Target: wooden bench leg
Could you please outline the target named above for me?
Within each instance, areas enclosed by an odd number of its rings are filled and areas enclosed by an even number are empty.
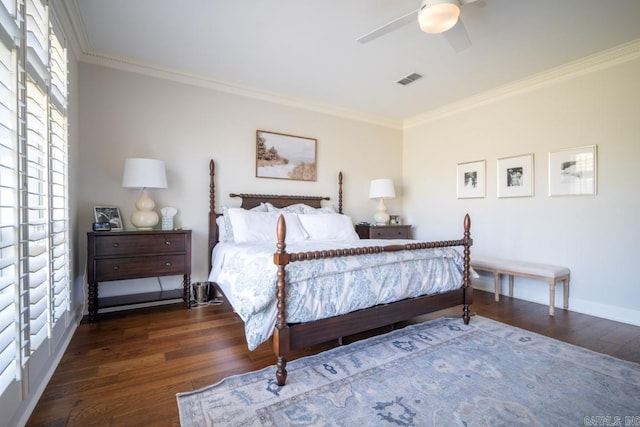
[[[513,275],[509,275],[509,297],[513,297],[514,280],[514,276]]]
[[[563,280],[564,285],[564,302],[563,307],[566,311],[568,309],[569,289],[569,277],[568,277]]]
[[[549,300],[549,314],[550,316],[554,316],[555,299],[555,286],[556,284],[555,279],[550,279],[549,282],[549,293],[550,291]]]
[[[500,289],[500,275],[498,272],[494,272],[494,280],[495,286],[494,284],[495,292],[495,301],[498,302],[499,302]]]

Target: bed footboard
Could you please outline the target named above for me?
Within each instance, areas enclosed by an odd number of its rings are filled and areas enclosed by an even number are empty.
[[[282,215],[277,222],[277,244],[273,262],[277,267],[277,317],[273,339],[273,349],[277,357],[276,370],[276,378],[278,386],[283,386],[286,382],[287,373],[286,366],[288,353],[292,350],[316,344],[337,338],[365,331],[427,313],[462,304],[463,308],[462,318],[466,325],[470,321],[470,305],[472,301],[472,289],[470,279],[470,247],[473,243],[470,234],[471,221],[468,213],[464,219],[464,236],[459,240],[411,243],[402,245],[377,246],[294,253],[287,253],[285,241],[286,233],[286,224]],[[286,317],[286,265],[292,262],[308,260],[408,250],[449,247],[462,246],[464,264],[463,281],[459,289],[441,294],[418,297],[357,311],[343,315],[301,324],[288,325]]]

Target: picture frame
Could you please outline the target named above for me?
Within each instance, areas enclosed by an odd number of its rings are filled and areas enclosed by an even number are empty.
[[[94,206],[94,212],[95,222],[103,223],[108,222],[111,226],[111,231],[121,231],[124,229],[122,220],[119,208],[114,206]]]
[[[475,161],[457,164],[457,199],[474,198],[484,198],[486,194],[486,160],[478,160],[480,161]]]
[[[497,160],[497,190],[498,198],[525,197],[532,197],[534,193],[534,153],[527,154],[502,158]]]
[[[317,140],[312,138],[285,134],[261,130],[256,131],[256,177],[265,178],[313,181],[317,181]]]
[[[549,152],[549,196],[586,195],[597,195],[597,145],[585,146],[565,149],[553,152]]]

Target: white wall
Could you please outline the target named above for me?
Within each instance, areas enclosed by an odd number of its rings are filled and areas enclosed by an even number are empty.
[[[626,62],[580,71],[529,90],[520,90],[512,94],[455,114],[429,120],[405,130],[403,146],[404,213],[410,223],[415,224],[417,237],[421,239],[449,239],[452,234],[461,236],[463,214],[471,214],[474,243],[471,253],[563,265],[571,269],[570,309],[611,319],[640,324],[640,290],[637,267],[640,256],[640,226],[636,217],[640,209],[640,189],[638,175],[640,160],[640,61],[636,55]],[[548,197],[548,152],[593,144],[598,146],[598,190],[595,196]],[[535,157],[535,196],[530,198],[497,198],[497,158],[533,153]],[[456,199],[456,164],[477,160],[487,160],[487,197],[482,199]],[[513,296],[548,304],[548,287],[542,282],[517,279]],[[561,285],[557,288],[556,305],[561,305]]]
[[[374,178],[389,177],[400,183],[402,176],[402,135],[401,130],[273,103],[93,64],[81,63],[79,67],[80,81],[80,145],[78,167],[78,229],[81,234],[90,231],[94,205],[119,205],[127,226],[139,191],[121,188],[121,178],[125,159],[129,157],[149,157],[165,160],[169,189],[152,191],[157,211],[164,206],[176,206],[179,210],[175,225],[193,230],[193,264],[192,281],[204,280],[207,275],[208,177],[208,163],[212,157],[216,162],[216,210],[223,204],[238,205],[240,200],[227,197],[230,192],[330,196],[337,205],[337,177],[339,170],[344,172],[344,211],[353,217],[354,222],[371,219],[377,203],[367,198],[369,181]],[[258,129],[317,138],[318,182],[310,182],[255,178],[255,155],[256,133]],[[391,213],[398,213],[403,200],[399,197],[386,203]]]
[[[101,66],[80,63],[80,137],[78,201],[78,231],[90,230],[93,205],[119,205],[126,223],[139,192],[119,187],[124,159],[136,156],[158,157],[167,163],[169,189],[152,192],[158,207],[173,205],[180,210],[176,224],[194,230],[193,282],[205,279],[208,188],[207,162],[211,157],[216,160],[217,207],[238,202],[227,197],[229,192],[255,192],[336,196],[336,175],[341,169],[345,175],[345,210],[355,221],[370,220],[376,203],[366,198],[369,179],[386,176],[395,178],[401,198],[388,202],[389,209],[414,226],[414,236],[420,239],[448,239],[460,235],[464,212],[472,214],[473,253],[567,265],[572,271],[570,309],[640,325],[640,296],[632,265],[640,256],[636,243],[640,233],[633,216],[640,203],[633,173],[640,157],[640,102],[639,59],[572,74],[498,99],[399,130]],[[319,179],[314,183],[254,178],[255,130],[260,129],[318,138]],[[547,168],[549,151],[594,144],[598,146],[598,192],[597,196],[548,197]],[[533,152],[535,159],[535,194],[533,198],[497,199],[496,159]],[[487,197],[483,199],[456,199],[456,164],[476,160],[487,160]],[[548,304],[548,290],[542,282],[516,279],[515,297]],[[491,281],[486,278],[475,284],[488,289]],[[556,296],[557,306],[562,302],[560,286]],[[85,251],[82,234],[79,251]]]

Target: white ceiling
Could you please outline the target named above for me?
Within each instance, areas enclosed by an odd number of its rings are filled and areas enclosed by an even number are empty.
[[[421,32],[416,21],[365,44],[356,41],[358,37],[419,7],[420,0],[111,0],[64,0],[69,10],[85,58],[99,58],[126,62],[212,81],[296,100],[398,121],[402,121],[466,98],[549,70],[640,38],[640,0],[481,0],[461,7],[461,17],[472,44],[457,54],[442,35],[431,35]],[[423,74],[423,78],[408,86],[401,86],[396,81],[413,72]]]

